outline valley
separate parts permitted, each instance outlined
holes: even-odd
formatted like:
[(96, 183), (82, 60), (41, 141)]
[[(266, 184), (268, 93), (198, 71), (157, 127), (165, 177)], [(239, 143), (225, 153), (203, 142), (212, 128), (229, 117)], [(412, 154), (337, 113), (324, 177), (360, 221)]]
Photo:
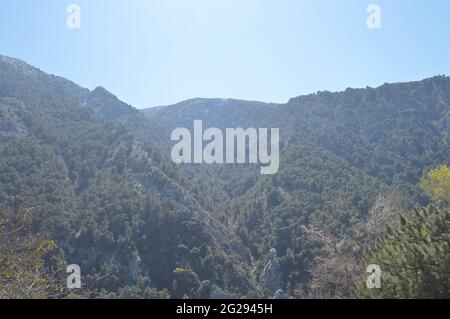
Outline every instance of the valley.
[[(437, 209), (427, 206), (435, 201), (421, 185), (421, 178), (438, 165), (450, 165), (450, 78), (442, 76), (407, 83), (387, 84), (378, 88), (350, 89), (343, 92), (322, 92), (293, 98), (286, 104), (270, 104), (229, 99), (193, 99), (170, 106), (138, 110), (123, 102), (101, 86), (91, 91), (65, 79), (50, 75), (19, 60), (0, 56), (0, 204), (6, 218), (11, 210), (17, 216), (26, 211), (34, 216), (23, 237), (48, 240), (55, 244), (41, 257), (49, 274), (57, 273), (70, 264), (80, 265), (85, 285), (77, 294), (83, 298), (270, 298), (277, 296), (292, 298), (347, 298), (373, 296), (358, 285), (365, 282), (365, 265), (402, 255), (409, 256), (407, 243), (418, 236), (412, 229), (420, 224), (431, 237), (425, 246), (434, 251), (419, 260), (441, 255), (441, 262), (428, 271), (435, 274), (436, 291), (422, 286), (423, 295), (448, 291), (448, 240), (431, 240), (445, 237), (447, 204), (441, 201)], [(170, 152), (173, 147), (172, 132), (178, 128), (190, 128), (198, 119), (205, 128), (217, 128), (216, 135), (228, 128), (280, 128), (278, 148), (262, 157), (258, 165), (218, 165), (174, 163)], [(395, 238), (406, 238), (400, 253), (390, 246), (378, 246), (380, 237), (387, 243), (395, 243)], [(261, 164), (274, 164), (272, 174), (261, 174)], [(223, 162), (243, 162), (232, 156), (223, 155)], [(392, 278), (411, 278), (408, 274), (393, 273)], [(202, 131), (193, 138), (204, 143)], [(51, 280), (65, 282), (63, 274)], [(417, 260), (404, 257), (413, 265)], [(385, 293), (397, 293), (394, 288)], [(44, 293), (53, 294), (42, 287)]]

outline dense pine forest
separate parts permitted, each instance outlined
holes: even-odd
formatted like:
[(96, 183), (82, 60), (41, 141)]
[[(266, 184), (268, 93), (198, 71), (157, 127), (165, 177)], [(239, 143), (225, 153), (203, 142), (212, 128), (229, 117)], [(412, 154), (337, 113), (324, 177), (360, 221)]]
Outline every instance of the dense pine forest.
[[(378, 88), (350, 89), (338, 93), (324, 92), (294, 98), (282, 105), (226, 99), (193, 99), (174, 105), (137, 110), (101, 87), (91, 91), (63, 78), (47, 74), (17, 59), (0, 56), (0, 298), (450, 298), (450, 78), (441, 76), (410, 83), (386, 84)], [(280, 169), (276, 175), (261, 175), (258, 165), (176, 165), (170, 160), (171, 131), (179, 127), (192, 128), (194, 120), (202, 120), (205, 127), (280, 128)], [(78, 264), (82, 272), (82, 289), (69, 290), (66, 286), (66, 266)], [(379, 265), (382, 271), (381, 289), (367, 289), (367, 266), (371, 264)]]

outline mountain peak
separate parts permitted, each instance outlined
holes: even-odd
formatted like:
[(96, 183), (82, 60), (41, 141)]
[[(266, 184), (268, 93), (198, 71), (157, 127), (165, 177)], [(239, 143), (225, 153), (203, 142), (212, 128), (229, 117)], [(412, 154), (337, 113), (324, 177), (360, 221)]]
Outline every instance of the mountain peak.
[(36, 73), (40, 72), (40, 70), (19, 59), (6, 56), (0, 55), (0, 65), (8, 67), (13, 68), (16, 70), (27, 73)]
[(97, 86), (91, 93), (93, 94), (91, 95), (97, 96), (108, 97), (117, 99), (117, 97), (113, 94), (103, 87), (101, 86)]

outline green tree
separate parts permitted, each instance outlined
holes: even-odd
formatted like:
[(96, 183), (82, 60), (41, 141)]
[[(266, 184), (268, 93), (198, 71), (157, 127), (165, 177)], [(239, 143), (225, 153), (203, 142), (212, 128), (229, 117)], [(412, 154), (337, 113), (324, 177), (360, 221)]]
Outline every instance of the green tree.
[(54, 249), (54, 244), (47, 234), (37, 235), (32, 235), (31, 231), (32, 219), (30, 211), (26, 209), (21, 209), (15, 214), (10, 210), (0, 210), (0, 298), (15, 299), (31, 299), (54, 298), (62, 296), (63, 288), (57, 284), (55, 279), (49, 271), (44, 262), (44, 255)]
[(421, 179), (421, 185), (422, 187), (428, 195), (438, 202), (443, 202), (450, 206), (450, 167), (443, 165), (435, 169), (428, 172), (426, 176)]
[(396, 229), (389, 229), (387, 233), (376, 241), (374, 246), (366, 250), (365, 257), (366, 264), (376, 264), (380, 266), (382, 271), (382, 289), (368, 289), (363, 281), (359, 287), (358, 292), (359, 296), (370, 298), (411, 298), (415, 299), (432, 298), (450, 298), (450, 211), (446, 209), (439, 209), (435, 207), (421, 209), (407, 217), (402, 217), (401, 225)]

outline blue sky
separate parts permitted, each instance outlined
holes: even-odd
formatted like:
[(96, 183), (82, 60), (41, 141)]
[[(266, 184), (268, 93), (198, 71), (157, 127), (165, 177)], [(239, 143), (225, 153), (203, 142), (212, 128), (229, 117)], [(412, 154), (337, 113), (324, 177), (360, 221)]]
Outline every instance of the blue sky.
[[(386, 82), (417, 80), (439, 74), (450, 75), (450, 0), (369, 0), (101, 0), (2, 0), (0, 6), (0, 54), (21, 58), (47, 72), (63, 76), (91, 89), (102, 85), (126, 102), (138, 108), (169, 104), (193, 97), (211, 97), (234, 98), (272, 102), (285, 102), (292, 97), (321, 90), (337, 91), (350, 87), (378, 86)], [(66, 27), (67, 7), (71, 2), (81, 6), (81, 30), (71, 30)], [(366, 25), (368, 4), (379, 4), (382, 10), (382, 29), (368, 29)]]

